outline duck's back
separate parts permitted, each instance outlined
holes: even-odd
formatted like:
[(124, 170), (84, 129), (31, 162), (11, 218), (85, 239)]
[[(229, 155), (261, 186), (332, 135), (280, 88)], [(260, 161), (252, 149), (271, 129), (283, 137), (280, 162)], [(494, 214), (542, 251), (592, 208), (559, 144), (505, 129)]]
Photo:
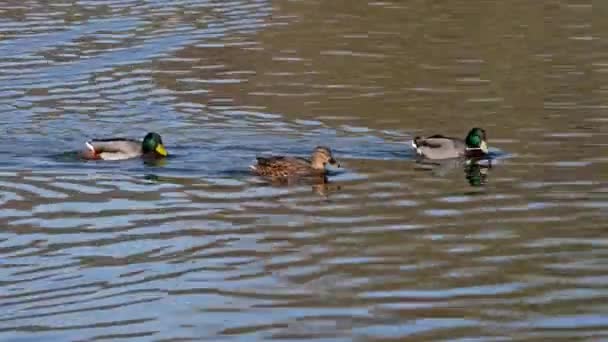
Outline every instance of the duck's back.
[(276, 177), (281, 177), (302, 176), (316, 173), (314, 169), (311, 166), (309, 161), (303, 158), (276, 156), (270, 157), (257, 157), (257, 164), (252, 166), (251, 167), (253, 171), (260, 175)]
[(135, 140), (116, 138), (118, 139), (95, 139), (91, 140), (86, 143), (88, 149), (91, 150), (102, 159), (107, 160), (118, 160), (131, 158), (139, 156), (142, 154), (141, 142)]
[(465, 152), (465, 143), (456, 138), (446, 137), (439, 135), (424, 138), (416, 139), (414, 143), (418, 153), (423, 156), (430, 159), (442, 159), (457, 158), (463, 156)]

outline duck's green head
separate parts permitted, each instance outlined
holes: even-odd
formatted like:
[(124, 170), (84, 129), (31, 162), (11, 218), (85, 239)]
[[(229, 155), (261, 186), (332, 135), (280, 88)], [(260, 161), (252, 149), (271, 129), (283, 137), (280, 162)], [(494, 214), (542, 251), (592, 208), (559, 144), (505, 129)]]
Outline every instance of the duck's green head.
[(149, 132), (144, 138), (142, 142), (142, 150), (144, 154), (155, 153), (165, 158), (168, 154), (163, 144), (161, 136), (157, 133), (153, 132)]
[(476, 127), (471, 129), (466, 137), (465, 142), (467, 149), (479, 149), (484, 153), (488, 153), (488, 148), (486, 140), (486, 134), (485, 130)]

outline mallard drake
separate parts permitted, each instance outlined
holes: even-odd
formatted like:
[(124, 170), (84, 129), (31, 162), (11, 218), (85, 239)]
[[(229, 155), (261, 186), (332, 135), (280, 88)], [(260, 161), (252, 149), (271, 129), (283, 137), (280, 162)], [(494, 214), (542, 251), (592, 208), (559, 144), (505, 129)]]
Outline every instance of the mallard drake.
[(141, 142), (136, 140), (121, 138), (99, 139), (94, 139), (86, 142), (86, 149), (83, 153), (83, 157), (87, 159), (118, 160), (122, 160), (139, 157), (151, 157), (155, 158), (166, 157), (168, 154), (163, 144), (161, 136), (157, 133), (151, 132), (145, 136)]
[(428, 159), (444, 159), (464, 157), (469, 158), (479, 158), (485, 156), (488, 152), (488, 148), (486, 140), (486, 131), (477, 127), (470, 130), (464, 141), (457, 138), (447, 137), (440, 135), (435, 135), (425, 138), (419, 137), (415, 137), (412, 143), (418, 155)]
[(310, 160), (304, 158), (283, 156), (257, 157), (257, 164), (249, 166), (254, 173), (261, 176), (282, 178), (319, 176), (324, 177), (327, 172), (325, 168), (327, 164), (340, 166), (333, 157), (331, 150), (327, 147), (319, 146), (314, 149)]

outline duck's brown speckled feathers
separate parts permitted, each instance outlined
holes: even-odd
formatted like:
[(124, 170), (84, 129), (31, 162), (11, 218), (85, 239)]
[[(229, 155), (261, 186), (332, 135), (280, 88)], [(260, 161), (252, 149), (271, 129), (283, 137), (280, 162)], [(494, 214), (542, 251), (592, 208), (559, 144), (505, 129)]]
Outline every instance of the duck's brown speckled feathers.
[(316, 170), (311, 167), (310, 161), (302, 158), (298, 158), (281, 156), (274, 156), (270, 157), (257, 157), (257, 165), (252, 166), (252, 168), (257, 174), (265, 176), (276, 177), (282, 177), (303, 176), (317, 174), (321, 175), (325, 173), (325, 170)]
[(257, 157), (257, 164), (250, 166), (254, 173), (261, 176), (286, 178), (295, 177), (326, 176), (326, 171), (325, 166), (328, 164), (337, 164), (329, 148), (320, 146), (315, 149), (310, 160), (304, 158), (283, 156)]

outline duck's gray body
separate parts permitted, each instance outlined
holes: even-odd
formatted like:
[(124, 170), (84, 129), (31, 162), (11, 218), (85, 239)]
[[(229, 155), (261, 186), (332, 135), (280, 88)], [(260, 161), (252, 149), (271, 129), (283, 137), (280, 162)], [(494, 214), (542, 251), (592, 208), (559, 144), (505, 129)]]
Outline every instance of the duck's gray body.
[(129, 139), (116, 138), (112, 139), (95, 139), (85, 142), (88, 149), (101, 159), (106, 160), (121, 160), (139, 157), (143, 155), (142, 145), (140, 141)]
[(447, 159), (464, 157), (466, 153), (466, 145), (461, 139), (437, 135), (426, 137), (427, 138), (416, 137), (412, 142), (413, 147), (416, 149), (417, 154), (425, 158), (432, 159)]
[(153, 132), (149, 132), (145, 136), (142, 141), (123, 138), (97, 139), (90, 140), (85, 143), (86, 148), (81, 154), (84, 159), (100, 160), (122, 160), (140, 157), (151, 158), (163, 158), (169, 156), (163, 144), (161, 136), (157, 133)]

